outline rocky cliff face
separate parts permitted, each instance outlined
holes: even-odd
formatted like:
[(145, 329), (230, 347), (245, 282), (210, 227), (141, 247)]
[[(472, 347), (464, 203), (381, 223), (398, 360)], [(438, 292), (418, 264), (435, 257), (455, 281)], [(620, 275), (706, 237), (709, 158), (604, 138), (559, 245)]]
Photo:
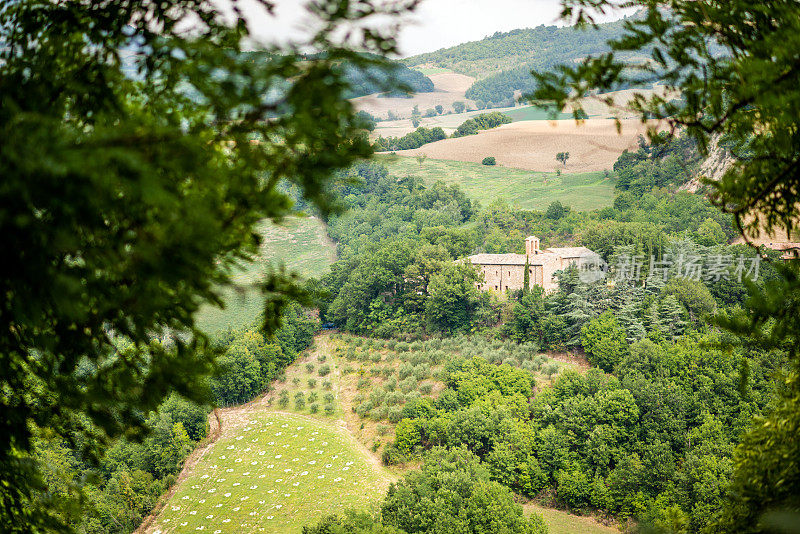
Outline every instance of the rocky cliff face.
[(680, 188), (692, 192), (696, 192), (702, 187), (701, 178), (704, 177), (713, 180), (719, 180), (736, 160), (730, 152), (720, 145), (721, 135), (716, 135), (710, 140), (708, 155), (699, 168), (695, 177)]

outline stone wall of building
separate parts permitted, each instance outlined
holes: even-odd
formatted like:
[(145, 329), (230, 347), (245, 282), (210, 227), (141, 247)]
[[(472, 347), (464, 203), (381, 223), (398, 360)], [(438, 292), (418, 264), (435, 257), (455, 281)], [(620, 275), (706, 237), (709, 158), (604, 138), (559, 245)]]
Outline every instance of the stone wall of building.
[[(479, 289), (488, 290), (504, 295), (508, 288), (513, 291), (523, 289), (525, 265), (481, 265), (480, 268), (484, 278), (484, 282), (479, 284)], [(543, 266), (539, 265), (529, 265), (530, 272), (529, 289), (536, 285), (543, 286), (545, 280)]]

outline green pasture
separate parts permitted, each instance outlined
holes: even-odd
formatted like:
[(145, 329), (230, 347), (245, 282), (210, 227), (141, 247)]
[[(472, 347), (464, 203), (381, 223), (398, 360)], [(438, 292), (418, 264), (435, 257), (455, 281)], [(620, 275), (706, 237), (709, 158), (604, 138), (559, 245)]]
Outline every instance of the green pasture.
[[(502, 111), (502, 113), (510, 117), (515, 122), (519, 121), (540, 120), (552, 120), (553, 118), (547, 110), (533, 106), (523, 106), (512, 109)], [(568, 119), (572, 119), (573, 117), (571, 113), (565, 113), (561, 112), (554, 118), (557, 120)]]
[(286, 219), (280, 226), (267, 221), (260, 223), (257, 229), (263, 240), (257, 261), (241, 266), (234, 275), (237, 287), (222, 289), (225, 309), (207, 305), (202, 307), (198, 313), (198, 325), (208, 333), (217, 333), (227, 329), (244, 327), (253, 323), (263, 308), (263, 303), (257, 291), (251, 286), (258, 282), (270, 268), (278, 269), (282, 267), (305, 278), (319, 276), (324, 273), (335, 259), (335, 248), (326, 235), (324, 225), (319, 219), (307, 217), (292, 217)]
[(413, 176), (423, 178), (429, 185), (438, 180), (457, 185), (471, 198), (477, 200), (485, 206), (500, 198), (520, 208), (543, 210), (552, 202), (557, 200), (579, 211), (587, 211), (609, 206), (613, 203), (614, 181), (600, 172), (571, 174), (565, 173), (559, 176), (552, 172), (545, 173), (498, 166), (485, 166), (478, 163), (427, 159), (420, 164), (416, 158), (388, 155), (380, 155), (377, 160), (389, 168), (390, 173), (398, 177)]
[(527, 516), (534, 512), (542, 515), (549, 529), (549, 534), (619, 534), (619, 530), (599, 524), (593, 518), (575, 515), (559, 510), (532, 505), (524, 505), (524, 510)]
[(157, 533), (204, 531), (217, 534), (239, 532), (300, 533), (303, 526), (317, 521), (320, 517), (352, 508), (364, 508), (380, 501), (386, 489), (385, 478), (377, 473), (378, 468), (369, 463), (353, 442), (327, 423), (300, 416), (267, 412), (252, 415), (248, 423), (234, 436), (220, 439), (204, 457), (166, 505), (157, 521)]

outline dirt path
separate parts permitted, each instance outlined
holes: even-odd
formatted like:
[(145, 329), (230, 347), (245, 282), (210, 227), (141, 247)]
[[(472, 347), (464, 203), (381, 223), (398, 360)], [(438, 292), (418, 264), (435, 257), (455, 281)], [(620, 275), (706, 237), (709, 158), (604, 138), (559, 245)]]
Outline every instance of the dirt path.
[(145, 517), (142, 523), (134, 532), (134, 534), (143, 534), (147, 532), (151, 532), (154, 527), (154, 522), (166, 504), (173, 496), (181, 484), (193, 471), (202, 458), (211, 450), (216, 442), (221, 436), (224, 424), (223, 419), (220, 415), (220, 410), (216, 409), (208, 415), (209, 432), (207, 437), (201, 443), (187, 458), (181, 471), (173, 484), (166, 493), (162, 495), (154, 508), (149, 515)]
[[(387, 488), (397, 477), (387, 470), (378, 457), (374, 454), (349, 431), (347, 421), (342, 417), (333, 421), (319, 417), (280, 410), (273, 407), (273, 402), (276, 392), (272, 391), (265, 393), (245, 404), (224, 408), (217, 408), (208, 415), (209, 431), (208, 437), (188, 456), (174, 484), (162, 495), (154, 508), (133, 534), (151, 534), (156, 528), (155, 520), (183, 482), (192, 475), (197, 466), (220, 438), (235, 435), (237, 431), (247, 425), (253, 415), (267, 412), (278, 415), (286, 415), (307, 420), (315, 425), (326, 427), (350, 442), (354, 447), (374, 469), (376, 475)], [(331, 358), (331, 347), (327, 332), (317, 336), (311, 350), (297, 359), (290, 367), (295, 367), (323, 352)], [(340, 397), (340, 371), (337, 365), (331, 374), (334, 379), (336, 399)]]

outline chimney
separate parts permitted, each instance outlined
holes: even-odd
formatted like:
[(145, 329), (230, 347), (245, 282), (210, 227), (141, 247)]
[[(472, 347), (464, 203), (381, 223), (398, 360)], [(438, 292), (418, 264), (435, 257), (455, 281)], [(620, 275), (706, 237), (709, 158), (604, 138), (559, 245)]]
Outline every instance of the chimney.
[(535, 255), (540, 253), (539, 243), (540, 243), (538, 238), (534, 236), (530, 236), (525, 240), (526, 248), (526, 255), (529, 256)]

